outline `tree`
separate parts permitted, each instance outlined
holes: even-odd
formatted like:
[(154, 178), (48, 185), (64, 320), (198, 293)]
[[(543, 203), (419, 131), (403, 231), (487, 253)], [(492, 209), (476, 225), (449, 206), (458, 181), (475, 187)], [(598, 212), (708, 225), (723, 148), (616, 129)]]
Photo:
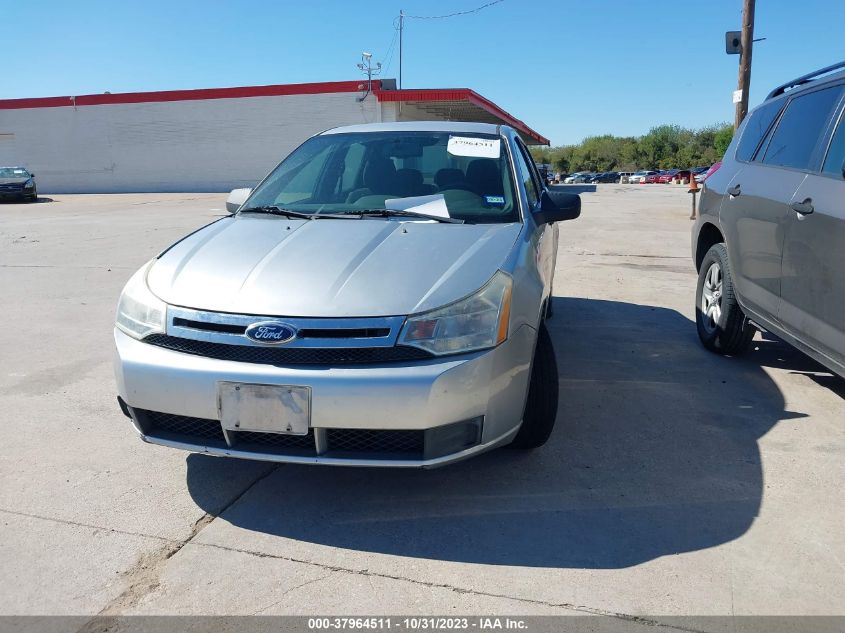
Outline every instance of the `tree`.
[(714, 148), (719, 157), (719, 158), (723, 157), (728, 147), (733, 139), (734, 129), (732, 125), (723, 125), (715, 132), (714, 139)]
[(674, 125), (658, 125), (641, 137), (619, 137), (612, 135), (587, 136), (580, 144), (545, 148), (533, 148), (532, 153), (537, 162), (550, 163), (561, 172), (586, 171), (630, 171), (642, 168), (686, 168), (711, 164), (722, 157), (732, 138), (733, 128), (728, 124), (721, 124), (694, 130)]

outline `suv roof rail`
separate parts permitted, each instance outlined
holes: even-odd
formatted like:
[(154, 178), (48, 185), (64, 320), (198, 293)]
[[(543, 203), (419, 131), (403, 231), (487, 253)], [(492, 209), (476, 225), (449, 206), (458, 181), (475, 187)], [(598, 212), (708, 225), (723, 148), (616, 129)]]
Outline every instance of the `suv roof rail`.
[(845, 61), (837, 63), (799, 77), (776, 88), (770, 92), (766, 98), (768, 100), (785, 93), (788, 89), (793, 88), (806, 83), (813, 79), (825, 74), (845, 67)]

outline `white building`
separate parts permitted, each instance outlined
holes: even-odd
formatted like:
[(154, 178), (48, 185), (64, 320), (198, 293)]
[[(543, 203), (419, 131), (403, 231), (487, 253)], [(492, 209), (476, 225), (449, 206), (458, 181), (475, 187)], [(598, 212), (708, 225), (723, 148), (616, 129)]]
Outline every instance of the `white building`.
[(272, 167), (309, 136), (335, 126), (367, 122), (415, 120), (450, 120), (490, 122), (512, 125), (529, 144), (549, 144), (545, 138), (485, 98), (468, 89), (428, 90), (396, 90), (394, 80), (372, 82), (372, 91), (366, 90), (366, 82), (353, 81), (211, 89), (0, 100), (0, 165), (25, 166), (37, 175), (39, 193), (104, 192), (223, 191), (242, 186), (254, 186)]

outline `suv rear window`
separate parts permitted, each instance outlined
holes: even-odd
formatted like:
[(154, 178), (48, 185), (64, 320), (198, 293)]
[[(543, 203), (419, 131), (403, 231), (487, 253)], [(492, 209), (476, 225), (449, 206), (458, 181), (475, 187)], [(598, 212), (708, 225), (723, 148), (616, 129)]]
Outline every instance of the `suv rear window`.
[(737, 159), (743, 161), (751, 161), (758, 146), (779, 112), (783, 104), (783, 100), (779, 100), (763, 105), (752, 112), (746, 125), (745, 129), (739, 142), (736, 154)]
[(820, 90), (794, 98), (789, 104), (771, 138), (763, 160), (767, 164), (798, 169), (806, 169), (810, 167), (810, 160), (819, 138), (826, 125), (833, 106), (838, 100), (842, 90), (841, 85)]

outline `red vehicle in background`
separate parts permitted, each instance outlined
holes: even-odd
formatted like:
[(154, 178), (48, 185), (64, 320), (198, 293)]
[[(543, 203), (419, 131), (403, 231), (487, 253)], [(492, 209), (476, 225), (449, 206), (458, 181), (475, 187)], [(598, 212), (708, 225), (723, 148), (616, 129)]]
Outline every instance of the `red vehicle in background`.
[(663, 173), (658, 176), (657, 182), (663, 184), (667, 184), (672, 182), (677, 179), (683, 182), (689, 180), (691, 172), (688, 170), (673, 169)]

